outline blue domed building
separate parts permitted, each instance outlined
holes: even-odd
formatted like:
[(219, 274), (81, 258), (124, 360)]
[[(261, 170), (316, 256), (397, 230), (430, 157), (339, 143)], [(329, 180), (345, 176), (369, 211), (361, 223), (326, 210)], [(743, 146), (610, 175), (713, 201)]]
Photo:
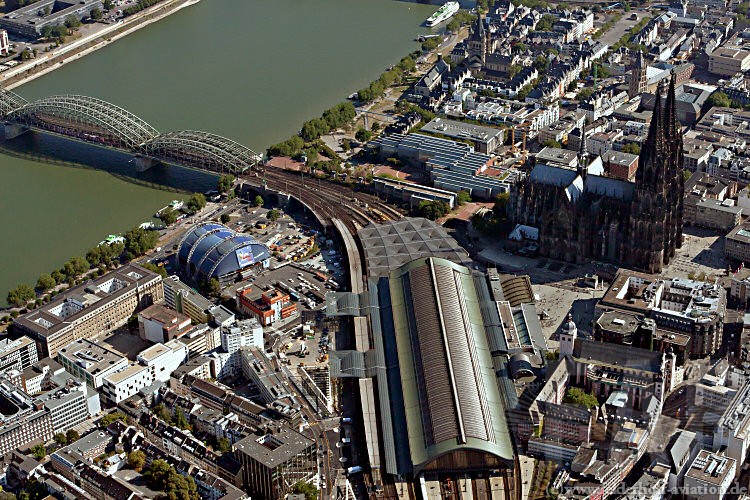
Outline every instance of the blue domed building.
[(249, 235), (238, 233), (221, 224), (208, 222), (196, 226), (187, 232), (180, 243), (177, 252), (177, 264), (181, 275), (195, 282), (205, 281), (215, 278), (223, 285), (248, 276), (260, 268), (265, 268), (269, 267), (270, 253), (268, 248)]

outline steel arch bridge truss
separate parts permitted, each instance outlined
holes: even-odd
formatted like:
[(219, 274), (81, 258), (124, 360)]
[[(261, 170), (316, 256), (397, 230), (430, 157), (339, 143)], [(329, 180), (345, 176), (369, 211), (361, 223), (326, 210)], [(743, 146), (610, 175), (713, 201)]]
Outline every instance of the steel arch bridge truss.
[(73, 137), (87, 142), (131, 150), (136, 150), (141, 145), (158, 136), (158, 131), (146, 122), (126, 110), (108, 102), (94, 98), (76, 95), (59, 95), (45, 98), (26, 104), (9, 114), (8, 118), (23, 125)]
[(142, 146), (143, 153), (151, 157), (167, 162), (220, 173), (230, 173), (238, 175), (256, 166), (262, 157), (248, 148), (229, 139), (211, 133), (196, 131), (180, 131), (163, 134), (149, 141)]
[(29, 103), (27, 100), (11, 91), (1, 88), (0, 89), (0, 115), (5, 116)]

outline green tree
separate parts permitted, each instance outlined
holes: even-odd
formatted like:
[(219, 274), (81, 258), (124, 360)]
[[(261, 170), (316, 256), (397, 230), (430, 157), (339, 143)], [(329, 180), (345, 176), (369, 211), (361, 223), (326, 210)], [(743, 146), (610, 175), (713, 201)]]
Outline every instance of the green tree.
[(61, 446), (65, 446), (68, 442), (68, 441), (65, 434), (61, 432), (60, 433), (56, 433), (54, 436), (54, 440), (57, 444)]
[(204, 290), (207, 295), (211, 297), (218, 297), (221, 292), (221, 287), (219, 282), (216, 278), (212, 278), (205, 283)]
[(162, 221), (167, 226), (174, 224), (177, 220), (178, 216), (177, 211), (171, 208), (167, 208), (159, 213), (159, 217)]
[(640, 154), (641, 148), (640, 144), (633, 142), (625, 145), (622, 150), (623, 152), (636, 155)]
[(286, 156), (293, 157), (300, 153), (304, 146), (304, 141), (300, 136), (296, 135), (283, 142), (272, 146), (267, 151), (269, 156)]
[(361, 143), (365, 143), (369, 141), (372, 137), (372, 133), (364, 128), (359, 128), (356, 133), (355, 135), (355, 139)]
[(427, 52), (434, 50), (440, 46), (441, 41), (441, 37), (433, 37), (425, 40), (421, 45), (422, 51)]
[(557, 141), (550, 139), (551, 140), (544, 141), (542, 144), (543, 147), (560, 148), (563, 146)]
[(84, 273), (90, 269), (90, 265), (88, 261), (84, 258), (80, 257), (74, 257), (64, 264), (63, 268), (63, 272), (67, 278), (75, 277), (80, 275)]
[(418, 207), (418, 211), (421, 216), (431, 220), (436, 220), (446, 215), (451, 210), (448, 204), (442, 201), (437, 200), (433, 201), (423, 200)]
[(231, 451), (232, 447), (230, 442), (227, 438), (223, 437), (222, 437), (217, 440), (217, 450), (222, 453), (225, 453)]
[(158, 233), (146, 230), (139, 227), (135, 227), (127, 232), (126, 232), (124, 236), (126, 240), (125, 246), (126, 256), (129, 260), (144, 254), (155, 247), (158, 241)]
[(280, 213), (277, 209), (273, 209), (269, 211), (268, 211), (266, 215), (267, 219), (271, 221), (275, 221), (280, 217)]
[(80, 436), (78, 432), (74, 429), (69, 429), (66, 433), (66, 438), (68, 443), (72, 443), (80, 439)]
[(511, 79), (517, 75), (522, 69), (522, 66), (517, 64), (513, 64), (509, 67), (508, 72), (508, 74)]
[(588, 408), (593, 408), (600, 405), (594, 393), (588, 394), (576, 387), (569, 388), (564, 397), (563, 402), (569, 404), (582, 405)]
[(201, 193), (194, 193), (187, 202), (186, 206), (190, 212), (194, 213), (199, 211), (203, 209), (206, 205), (206, 200), (205, 196)]
[(534, 59), (534, 66), (537, 70), (541, 72), (545, 72), (548, 70), (550, 63), (548, 56), (541, 54)]
[(292, 493), (305, 495), (305, 500), (316, 500), (318, 497), (318, 490), (313, 484), (302, 481), (299, 481), (292, 486)]
[(160, 419), (170, 424), (173, 423), (171, 411), (162, 404), (158, 404), (152, 408), (152, 412)]
[(65, 27), (71, 32), (81, 26), (81, 22), (76, 16), (71, 14), (71, 15), (66, 16), (64, 23)]
[(36, 283), (36, 289), (42, 292), (49, 290), (57, 285), (55, 280), (50, 274), (46, 273), (42, 273), (39, 277)]
[(218, 190), (222, 193), (226, 193), (230, 191), (233, 186), (235, 179), (233, 175), (229, 174), (225, 174), (220, 176), (218, 183)]
[(42, 444), (37, 444), (31, 448), (31, 451), (33, 455), (37, 460), (41, 460), (45, 458), (47, 454), (46, 447)]
[(29, 286), (25, 284), (21, 284), (9, 291), (7, 297), (7, 302), (11, 305), (17, 307), (25, 306), (28, 302), (35, 299), (36, 295), (33, 289)]
[(114, 6), (113, 0), (105, 0), (103, 4), (105, 10), (111, 10), (115, 7)]
[(149, 270), (158, 274), (163, 278), (164, 278), (168, 277), (168, 273), (164, 266), (159, 266), (151, 262), (146, 262), (148, 263), (141, 264), (144, 268)]
[(114, 422), (118, 420), (125, 422), (127, 417), (122, 413), (118, 412), (115, 412), (104, 415), (99, 421), (99, 428), (105, 428)]
[(263, 206), (264, 202), (263, 198), (259, 195), (256, 195), (254, 199), (253, 204), (254, 206), (259, 207)]
[(145, 464), (146, 460), (146, 456), (144, 452), (140, 450), (136, 450), (129, 453), (127, 457), (128, 462), (128, 466), (135, 470), (137, 472), (141, 472)]
[(541, 17), (539, 22), (537, 23), (536, 28), (537, 31), (552, 31), (554, 23), (557, 21), (556, 17), (550, 14), (546, 14)]
[(710, 95), (705, 104), (709, 107), (717, 106), (724, 107), (732, 107), (732, 102), (724, 92), (718, 91)]
[(143, 474), (144, 478), (151, 489), (158, 491), (163, 491), (169, 499), (182, 500), (199, 500), (200, 498), (193, 478), (189, 476), (185, 477), (181, 475), (171, 466), (164, 460), (158, 459), (153, 461), (145, 470)]
[(528, 50), (528, 46), (522, 42), (518, 41), (519, 42), (514, 42), (511, 47), (512, 51), (516, 53), (520, 52), (524, 52)]
[(464, 190), (462, 190), (457, 193), (456, 198), (456, 202), (460, 205), (471, 202), (471, 196), (469, 192)]
[(579, 101), (584, 101), (590, 98), (594, 91), (592, 87), (587, 87), (580, 90), (577, 97)]
[(221, 223), (225, 224), (229, 222), (231, 219), (230, 215), (226, 213), (222, 213), (220, 217), (220, 219)]
[(186, 417), (182, 408), (178, 407), (175, 410), (175, 425), (181, 429), (187, 429), (191, 427)]
[(54, 270), (51, 274), (52, 278), (55, 279), (56, 283), (58, 284), (62, 283), (65, 279), (65, 277), (60, 270)]
[(97, 7), (95, 7), (95, 8), (91, 10), (90, 15), (93, 20), (98, 20), (102, 19), (103, 15), (101, 10)]

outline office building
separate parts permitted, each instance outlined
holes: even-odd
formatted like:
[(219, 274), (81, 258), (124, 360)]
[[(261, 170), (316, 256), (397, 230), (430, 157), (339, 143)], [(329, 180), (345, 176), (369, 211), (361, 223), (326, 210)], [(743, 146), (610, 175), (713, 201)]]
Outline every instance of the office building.
[(104, 8), (102, 0), (41, 0), (21, 7), (0, 17), (0, 27), (15, 35), (26, 38), (35, 39), (40, 37), (44, 28), (64, 25), (67, 18), (71, 16), (79, 20), (89, 17), (92, 10), (96, 9), (100, 11)]
[(163, 300), (163, 289), (161, 277), (157, 274), (134, 264), (130, 264), (57, 295), (51, 302), (14, 319), (14, 327), (37, 342), (38, 352), (43, 356), (55, 357), (60, 349), (78, 339), (92, 339), (112, 331), (126, 324), (130, 317), (154, 303)]
[(160, 304), (154, 304), (140, 312), (138, 316), (139, 330), (141, 338), (156, 343), (160, 343), (167, 342), (181, 336), (188, 331), (191, 325), (191, 318), (186, 315), (164, 306)]
[(722, 500), (725, 496), (734, 479), (737, 469), (737, 461), (730, 457), (710, 452), (706, 450), (701, 450), (696, 457), (684, 477), (684, 490), (685, 498), (689, 500)]
[(724, 248), (725, 256), (733, 261), (738, 262), (750, 263), (750, 224), (744, 223), (735, 227), (726, 235)]
[(714, 429), (713, 451), (723, 451), (729, 457), (741, 464), (746, 461), (750, 443), (750, 384), (746, 382), (739, 390), (725, 410)]
[(500, 129), (437, 117), (422, 127), (421, 132), (436, 134), (463, 141), (469, 141), (473, 144), (476, 151), (487, 154), (492, 153), (500, 146), (504, 143), (504, 131)]
[(176, 339), (164, 344), (156, 344), (141, 352), (138, 356), (138, 363), (131, 363), (117, 372), (107, 375), (103, 381), (102, 395), (112, 402), (116, 404), (136, 394), (143, 389), (157, 382), (165, 382), (169, 380), (170, 376), (187, 358), (187, 347)]
[(85, 385), (79, 382), (70, 384), (67, 386), (56, 389), (37, 397), (36, 400), (42, 403), (47, 410), (49, 410), (54, 433), (64, 432), (87, 419), (89, 415)]
[(248, 287), (237, 291), (237, 304), (241, 311), (255, 319), (259, 322), (261, 326), (270, 326), (279, 321), (288, 319), (298, 313), (297, 307), (296, 303), (292, 302), (289, 294), (276, 289), (263, 291), (250, 287)]
[(75, 377), (84, 381), (93, 388), (98, 389), (102, 386), (106, 377), (123, 369), (128, 365), (128, 360), (115, 351), (86, 339), (80, 339), (62, 348), (58, 353), (57, 359), (67, 372)]
[(287, 427), (283, 426), (261, 434), (252, 434), (234, 444), (234, 457), (243, 466), (242, 477), (245, 488), (253, 498), (282, 498), (291, 491), (291, 486), (300, 481), (307, 482), (317, 473), (317, 467), (315, 442)]
[(215, 305), (192, 288), (180, 280), (178, 276), (173, 276), (163, 279), (164, 291), (164, 297), (165, 303), (168, 307), (186, 315), (196, 324), (208, 323), (210, 319), (209, 310)]
[(0, 454), (6, 456), (14, 449), (26, 446), (32, 443), (44, 443), (53, 438), (54, 430), (50, 410), (23, 392), (16, 386), (6, 380), (0, 382)]
[(710, 73), (724, 77), (733, 77), (738, 73), (742, 73), (750, 68), (750, 51), (745, 50), (733, 47), (723, 47), (716, 50), (710, 54), (708, 69)]
[(21, 371), (29, 367), (38, 361), (37, 351), (35, 342), (26, 335), (15, 340), (4, 339), (0, 340), (0, 373), (4, 373), (11, 370)]
[(713, 354), (720, 348), (723, 336), (723, 323), (726, 305), (726, 292), (719, 285), (682, 278), (662, 278), (655, 275), (620, 269), (606, 293), (596, 305), (597, 317), (607, 311), (619, 311), (635, 313), (639, 318), (651, 318), (659, 329), (689, 335), (691, 339), (690, 356), (694, 358), (702, 358)]

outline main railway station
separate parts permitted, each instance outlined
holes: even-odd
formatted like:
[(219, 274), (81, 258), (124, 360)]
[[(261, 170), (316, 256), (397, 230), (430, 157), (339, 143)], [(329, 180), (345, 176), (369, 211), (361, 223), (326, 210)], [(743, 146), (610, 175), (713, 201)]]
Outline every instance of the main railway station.
[[(352, 317), (357, 343), (356, 348), (332, 352), (330, 364), (331, 375), (357, 388), (361, 400), (363, 425), (373, 480), (389, 488), (422, 488), (421, 497), (430, 498), (428, 485), (436, 481), (486, 482), (508, 493), (498, 498), (515, 498), (516, 459), (506, 414), (507, 402), (517, 397), (506, 377), (510, 370), (507, 360), (508, 346), (500, 330), (498, 312), (491, 301), (487, 276), (473, 270), (470, 257), (442, 227), (426, 219), (408, 218), (370, 225), (358, 231), (357, 238), (364, 255), (362, 274), (366, 276), (366, 288), (357, 293), (329, 293), (326, 314)], [(487, 478), (487, 470), (496, 471)]]

